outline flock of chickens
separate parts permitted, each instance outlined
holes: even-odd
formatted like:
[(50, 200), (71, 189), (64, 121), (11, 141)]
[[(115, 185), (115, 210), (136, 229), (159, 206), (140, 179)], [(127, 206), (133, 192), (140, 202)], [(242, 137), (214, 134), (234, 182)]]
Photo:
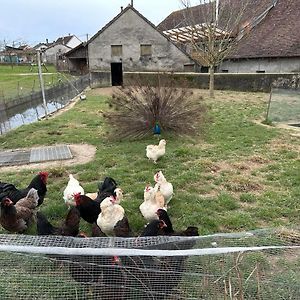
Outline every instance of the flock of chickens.
[[(129, 222), (124, 209), (121, 205), (123, 198), (123, 193), (122, 189), (118, 187), (116, 181), (110, 177), (106, 177), (100, 185), (97, 193), (85, 193), (84, 189), (76, 178), (70, 173), (69, 180), (63, 194), (63, 198), (69, 209), (66, 218), (60, 227), (56, 227), (51, 224), (43, 213), (39, 212), (36, 213), (36, 208), (42, 204), (47, 191), (47, 184), (48, 172), (40, 172), (30, 183), (27, 188), (19, 190), (11, 183), (0, 182), (0, 199), (1, 203), (0, 224), (8, 231), (20, 233), (24, 232), (30, 224), (34, 222), (36, 217), (38, 235), (52, 235), (75, 236), (79, 236), (79, 224), (81, 218), (92, 225), (92, 236), (106, 236), (131, 237), (131, 232)], [(188, 227), (184, 232), (174, 232), (170, 219), (167, 212), (167, 207), (173, 195), (173, 187), (172, 183), (168, 182), (161, 170), (154, 174), (154, 179), (155, 183), (154, 187), (147, 185), (144, 190), (144, 202), (139, 206), (140, 211), (147, 223), (140, 236), (172, 235), (198, 235), (198, 231), (196, 227)], [(155, 162), (165, 154), (166, 140), (160, 140), (158, 145), (148, 145), (146, 148), (146, 156)]]
[[(43, 203), (47, 190), (48, 172), (41, 172), (35, 176), (27, 187), (20, 190), (10, 183), (0, 182), (0, 199), (1, 203), (0, 222), (5, 229), (11, 232), (23, 233), (31, 223), (36, 222), (38, 235), (72, 236), (85, 238), (86, 234), (79, 232), (80, 219), (92, 224), (92, 237), (112, 236), (121, 237), (131, 237), (132, 235), (125, 211), (121, 204), (123, 200), (123, 192), (114, 179), (107, 176), (99, 186), (97, 193), (85, 193), (84, 189), (76, 178), (70, 173), (68, 183), (63, 192), (63, 198), (68, 209), (67, 215), (60, 226), (53, 226), (42, 212), (36, 212), (38, 207)], [(183, 256), (158, 258), (147, 256), (133, 256), (111, 257), (107, 256), (73, 255), (61, 258), (57, 255), (51, 258), (67, 266), (72, 277), (75, 281), (81, 283), (83, 287), (93, 289), (94, 297), (98, 299), (97, 293), (100, 293), (102, 298), (105, 290), (114, 299), (132, 299), (131, 291), (135, 294), (139, 291), (144, 294), (150, 294), (157, 299), (165, 299), (165, 294), (173, 290), (178, 284), (183, 273), (184, 261), (188, 258)], [(154, 174), (155, 187), (147, 185), (144, 190), (144, 202), (138, 207), (147, 224), (137, 239), (144, 236), (170, 235), (175, 236), (198, 236), (198, 227), (188, 227), (185, 231), (175, 232), (167, 212), (168, 205), (173, 195), (173, 186), (165, 177), (161, 170)], [(166, 140), (161, 140), (158, 145), (147, 145), (145, 155), (156, 163), (159, 158), (165, 154)], [(159, 246), (161, 250), (187, 249), (192, 246), (195, 241), (189, 239)], [(142, 249), (153, 249), (153, 244)]]

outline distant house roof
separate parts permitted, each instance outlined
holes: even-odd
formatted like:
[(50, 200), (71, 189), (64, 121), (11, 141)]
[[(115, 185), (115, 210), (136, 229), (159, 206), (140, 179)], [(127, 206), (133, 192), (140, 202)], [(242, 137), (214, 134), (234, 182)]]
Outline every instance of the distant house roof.
[(278, 1), (274, 8), (270, 10), (267, 16), (243, 39), (242, 39), (237, 48), (230, 56), (230, 58), (246, 58), (269, 57), (300, 57), (300, 0), (279, 0)]
[(32, 50), (32, 48), (30, 46), (26, 45), (21, 45), (18, 47), (10, 46), (6, 45), (5, 48), (6, 51), (19, 51)]
[(39, 43), (32, 48), (36, 49), (40, 47), (43, 46), (44, 46), (48, 48), (49, 47), (53, 45), (53, 43), (46, 43), (40, 42), (42, 43)]
[(67, 35), (69, 36), (60, 37), (54, 42), (57, 44), (61, 44), (65, 45), (75, 36), (73, 35)]

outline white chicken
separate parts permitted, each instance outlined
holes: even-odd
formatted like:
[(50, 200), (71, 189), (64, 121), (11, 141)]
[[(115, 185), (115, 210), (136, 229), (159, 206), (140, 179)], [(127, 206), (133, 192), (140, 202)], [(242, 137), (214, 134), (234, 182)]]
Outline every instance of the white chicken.
[(166, 142), (163, 138), (162, 140), (160, 140), (158, 145), (148, 145), (146, 148), (146, 155), (150, 161), (150, 159), (152, 159), (156, 165), (158, 159), (164, 155), (165, 154), (165, 150)]
[(64, 195), (63, 198), (65, 202), (68, 207), (73, 206), (75, 206), (74, 194), (78, 194), (79, 193), (82, 195), (84, 195), (84, 190), (82, 186), (80, 184), (78, 180), (74, 178), (72, 174), (69, 174), (69, 180), (67, 186), (64, 191)]
[(144, 201), (139, 207), (140, 210), (144, 218), (149, 222), (153, 220), (157, 220), (158, 219), (158, 215), (156, 213), (158, 209), (163, 208), (164, 208), (164, 199), (161, 193), (156, 191), (152, 186), (147, 185), (144, 190)]
[(125, 216), (125, 212), (123, 207), (115, 202), (117, 201), (113, 196), (105, 198), (100, 204), (101, 212), (97, 219), (97, 224), (103, 233), (109, 236), (128, 237), (130, 231), (127, 217)]
[(154, 176), (154, 180), (156, 183), (154, 187), (155, 192), (156, 191), (160, 191), (162, 194), (165, 200), (165, 207), (169, 203), (173, 195), (173, 187), (172, 183), (168, 182), (162, 172), (163, 171), (158, 171)]

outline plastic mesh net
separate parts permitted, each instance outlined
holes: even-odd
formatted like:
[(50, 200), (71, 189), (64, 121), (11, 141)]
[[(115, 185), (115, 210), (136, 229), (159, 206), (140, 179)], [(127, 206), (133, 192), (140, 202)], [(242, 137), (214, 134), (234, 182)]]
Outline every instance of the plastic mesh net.
[(292, 125), (298, 124), (300, 128), (300, 89), (293, 89), (273, 88), (271, 93), (268, 111), (267, 119), (272, 122), (282, 122), (289, 123)]
[(0, 299), (197, 299), (300, 299), (300, 230), (279, 229), (277, 230), (264, 230), (245, 233), (229, 234), (219, 234), (192, 238), (178, 237), (117, 238), (80, 238), (10, 235), (0, 235)]

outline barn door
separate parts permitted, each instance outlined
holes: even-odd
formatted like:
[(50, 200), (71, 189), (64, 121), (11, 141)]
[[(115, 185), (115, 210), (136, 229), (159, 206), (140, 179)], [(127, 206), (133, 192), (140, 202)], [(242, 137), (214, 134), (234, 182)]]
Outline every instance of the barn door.
[(123, 78), (122, 63), (111, 63), (111, 76), (112, 86), (121, 86), (123, 83)]

